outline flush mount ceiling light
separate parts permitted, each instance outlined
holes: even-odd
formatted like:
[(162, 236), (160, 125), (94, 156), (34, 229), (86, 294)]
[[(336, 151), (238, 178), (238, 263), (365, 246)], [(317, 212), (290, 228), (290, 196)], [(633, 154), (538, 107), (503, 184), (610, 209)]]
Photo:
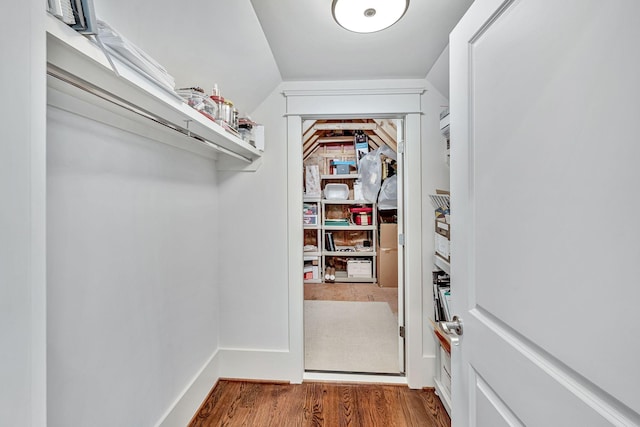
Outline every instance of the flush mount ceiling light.
[(389, 27), (397, 22), (403, 16), (407, 9), (409, 4), (409, 0), (333, 0), (332, 7), (333, 16), (337, 23), (344, 28), (351, 31), (361, 33), (369, 33), (379, 31)]

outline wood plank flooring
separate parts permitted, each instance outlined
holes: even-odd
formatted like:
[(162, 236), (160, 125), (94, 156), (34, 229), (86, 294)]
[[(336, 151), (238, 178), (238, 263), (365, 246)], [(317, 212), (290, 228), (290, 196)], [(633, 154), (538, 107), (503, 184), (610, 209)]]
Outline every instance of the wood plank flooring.
[(239, 426), (264, 427), (324, 427), (419, 427), (450, 427), (450, 420), (438, 397), (430, 389), (420, 390), (411, 390), (407, 386), (395, 385), (328, 383), (324, 382), (306, 382), (302, 384), (283, 384), (226, 380), (220, 380), (212, 391), (188, 427)]

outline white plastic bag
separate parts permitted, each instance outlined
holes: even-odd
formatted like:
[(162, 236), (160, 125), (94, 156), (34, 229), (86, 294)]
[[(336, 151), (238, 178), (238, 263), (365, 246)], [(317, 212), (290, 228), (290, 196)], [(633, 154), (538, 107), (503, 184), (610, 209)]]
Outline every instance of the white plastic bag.
[(384, 180), (381, 186), (380, 192), (378, 198), (378, 209), (382, 210), (389, 209), (397, 209), (397, 175), (394, 175)]
[(397, 161), (397, 156), (395, 152), (387, 146), (384, 145), (379, 148), (366, 154), (360, 161), (360, 171), (363, 196), (366, 201), (373, 202), (377, 201), (381, 185), (381, 178), (382, 166), (381, 155), (384, 155)]

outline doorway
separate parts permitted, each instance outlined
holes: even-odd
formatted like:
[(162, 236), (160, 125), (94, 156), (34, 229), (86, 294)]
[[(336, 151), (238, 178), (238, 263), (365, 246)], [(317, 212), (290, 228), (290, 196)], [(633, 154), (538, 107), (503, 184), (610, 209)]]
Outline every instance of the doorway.
[(398, 244), (403, 215), (403, 155), (397, 143), (402, 140), (404, 120), (396, 118), (304, 118), (302, 122), (303, 225), (304, 349), (304, 369), (308, 372), (327, 372), (402, 375), (405, 369), (404, 342), (401, 331), (404, 326), (404, 288), (402, 263), (404, 254)]

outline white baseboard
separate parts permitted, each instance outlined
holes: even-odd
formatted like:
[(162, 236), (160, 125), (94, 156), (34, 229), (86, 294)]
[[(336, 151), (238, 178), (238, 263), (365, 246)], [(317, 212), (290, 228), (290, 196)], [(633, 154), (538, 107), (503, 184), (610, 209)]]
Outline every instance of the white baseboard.
[[(304, 374), (303, 362), (295, 358), (290, 351), (265, 350), (220, 349), (214, 353), (171, 407), (155, 426), (158, 427), (183, 427), (188, 424), (211, 390), (220, 378), (281, 381), (295, 383), (301, 383), (303, 379), (316, 379), (313, 374)], [(419, 374), (415, 376), (419, 387), (433, 387), (435, 372), (435, 355), (425, 355), (420, 359)], [(380, 382), (406, 383), (408, 378), (402, 377), (393, 378), (377, 377), (371, 377), (369, 381)]]
[(296, 360), (296, 357), (288, 350), (256, 350), (234, 349), (221, 349), (217, 352), (220, 354), (220, 378), (266, 380), (281, 381), (295, 383), (301, 383), (304, 366), (302, 360)]
[(420, 382), (422, 383), (421, 388), (428, 387), (434, 387), (435, 385), (434, 379), (436, 371), (436, 359), (435, 355), (423, 355), (422, 359), (421, 378)]
[(155, 427), (183, 427), (189, 424), (189, 423), (220, 377), (219, 373), (220, 367), (220, 352), (216, 351), (209, 359), (182, 393), (167, 412), (161, 418)]

